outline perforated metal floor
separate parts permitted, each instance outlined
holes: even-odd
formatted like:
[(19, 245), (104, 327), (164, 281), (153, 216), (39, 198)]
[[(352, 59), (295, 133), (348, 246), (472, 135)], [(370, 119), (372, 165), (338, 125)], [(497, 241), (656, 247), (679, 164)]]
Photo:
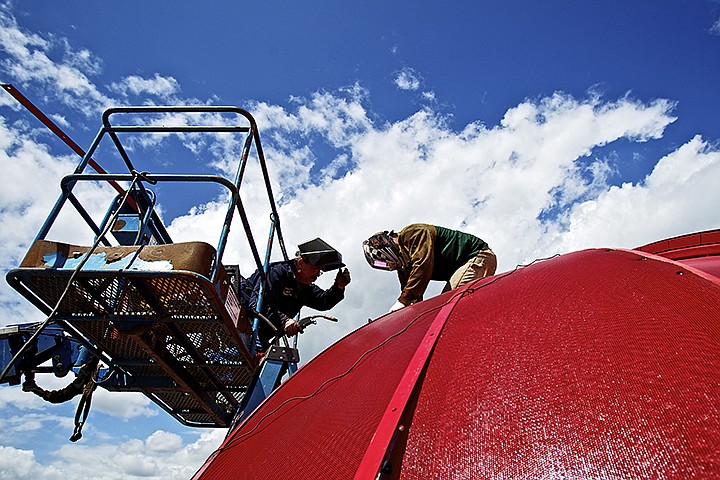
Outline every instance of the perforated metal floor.
[[(236, 324), (212, 283), (200, 275), (189, 272), (81, 271), (77, 275), (58, 308), (56, 318), (65, 322), (110, 357), (114, 365), (126, 373), (117, 385), (102, 385), (109, 390), (143, 392), (181, 422), (192, 426), (225, 427), (229, 425), (254, 371), (255, 363), (249, 354)], [(21, 290), (31, 294), (50, 310), (55, 306), (67, 285), (73, 270), (37, 269), (16, 269), (7, 274), (9, 282)], [(232, 291), (229, 306), (237, 302)], [(241, 324), (239, 330), (247, 328)]]

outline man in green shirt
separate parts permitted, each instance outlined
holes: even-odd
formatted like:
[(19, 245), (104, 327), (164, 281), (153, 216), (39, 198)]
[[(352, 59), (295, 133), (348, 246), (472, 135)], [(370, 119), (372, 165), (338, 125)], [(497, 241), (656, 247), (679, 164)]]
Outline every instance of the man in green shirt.
[(397, 271), (402, 291), (397, 301), (389, 311), (393, 311), (421, 300), (430, 280), (446, 281), (445, 291), (457, 288), (476, 279), (494, 275), (497, 263), (496, 256), (485, 241), (470, 234), (438, 226), (417, 223), (406, 226), (400, 232), (388, 231), (376, 233), (362, 243), (366, 259), (373, 268)]

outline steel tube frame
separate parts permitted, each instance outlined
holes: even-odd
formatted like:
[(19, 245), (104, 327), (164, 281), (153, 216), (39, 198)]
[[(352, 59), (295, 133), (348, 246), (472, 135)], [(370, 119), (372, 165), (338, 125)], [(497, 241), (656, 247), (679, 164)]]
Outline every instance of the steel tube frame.
[[(88, 181), (107, 182), (124, 195), (128, 193), (116, 182), (127, 181), (142, 191), (145, 187), (143, 182), (195, 182), (216, 183), (229, 190), (230, 196), (209, 280), (216, 284), (236, 209), (241, 221), (256, 265), (263, 278), (258, 307), (261, 308), (273, 244), (276, 237), (285, 260), (289, 260), (283, 237), (269, 174), (256, 122), (250, 113), (237, 107), (189, 106), (148, 106), (144, 107), (122, 107), (106, 109), (102, 117), (102, 126), (95, 136), (87, 151), (83, 151), (50, 121), (44, 123), (82, 157), (73, 173), (63, 178), (61, 182), (61, 193), (34, 240), (45, 240), (68, 200), (99, 240), (109, 246), (108, 238), (98, 238), (102, 233), (95, 221), (73, 192), (78, 182)], [(178, 175), (138, 173), (119, 137), (120, 133), (138, 133), (142, 134), (163, 133), (237, 133), (244, 134), (234, 180), (215, 175)], [(271, 221), (264, 261), (260, 257), (240, 194), (241, 186), (253, 146), (266, 189)], [(176, 126), (154, 125), (113, 125), (110, 120), (122, 115), (149, 114), (232, 114), (242, 116), (248, 124), (238, 125), (184, 125)], [(107, 134), (127, 169), (127, 173), (108, 173), (97, 165), (92, 158)], [(69, 323), (60, 319), (55, 319), (55, 323), (75, 337), (83, 345), (109, 365), (114, 365), (110, 358)], [(142, 208), (129, 200), (128, 204), (147, 222), (151, 217), (161, 237), (157, 240), (171, 242), (170, 238), (151, 204)], [(210, 405), (209, 414), (220, 424), (224, 423), (223, 413), (196, 387), (189, 389), (207, 401), (199, 403)], [(21, 283), (14, 288), (43, 311), (47, 311), (47, 306)], [(193, 387), (192, 378), (174, 378), (189, 387)], [(42, 121), (43, 113), (33, 106), (31, 112)], [(253, 340), (257, 334), (258, 322), (254, 318), (253, 327)], [(89, 164), (98, 174), (84, 173)], [(122, 368), (115, 364), (119, 374), (128, 375)], [(213, 383), (218, 387), (218, 379), (213, 377)], [(32, 108), (21, 101), (26, 108)], [(251, 349), (255, 348), (254, 340)]]
[[(225, 250), (234, 212), (238, 211), (257, 269), (264, 272), (264, 264), (258, 251), (252, 230), (239, 193), (250, 152), (254, 143), (268, 197), (273, 225), (273, 238), (276, 234), (284, 259), (288, 259), (268, 171), (256, 123), (251, 114), (242, 108), (227, 106), (144, 106), (140, 107), (119, 107), (107, 109), (102, 116), (103, 125), (72, 175), (65, 177), (61, 184), (61, 194), (35, 239), (45, 239), (68, 198), (75, 208), (91, 229), (97, 234), (97, 227), (86, 212), (72, 196), (72, 191), (77, 181), (106, 181), (114, 184), (118, 181), (129, 181), (133, 178), (131, 174), (83, 173), (104, 136), (108, 134), (129, 171), (134, 171), (135, 167), (126, 152), (116, 133), (153, 133), (212, 132), (246, 133), (234, 182), (223, 177), (211, 175), (163, 175), (147, 174), (145, 178), (156, 181), (216, 182), (231, 190), (231, 197), (217, 246), (215, 264), (211, 272), (211, 281), (216, 281), (220, 264)], [(248, 122), (250, 126), (206, 125), (199, 126), (113, 125), (110, 118), (122, 115), (145, 114), (164, 114), (173, 113), (226, 113), (240, 115)], [(161, 223), (152, 213), (154, 222), (164, 230)], [(103, 243), (108, 244), (107, 239), (103, 239)], [(78, 153), (83, 151), (77, 148)]]

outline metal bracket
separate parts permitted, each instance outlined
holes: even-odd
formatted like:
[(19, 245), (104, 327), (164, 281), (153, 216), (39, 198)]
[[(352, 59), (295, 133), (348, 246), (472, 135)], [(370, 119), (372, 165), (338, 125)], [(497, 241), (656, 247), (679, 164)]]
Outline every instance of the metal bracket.
[(283, 347), (275, 345), (272, 345), (266, 354), (266, 360), (275, 360), (292, 363), (299, 363), (300, 359), (298, 349), (289, 347)]

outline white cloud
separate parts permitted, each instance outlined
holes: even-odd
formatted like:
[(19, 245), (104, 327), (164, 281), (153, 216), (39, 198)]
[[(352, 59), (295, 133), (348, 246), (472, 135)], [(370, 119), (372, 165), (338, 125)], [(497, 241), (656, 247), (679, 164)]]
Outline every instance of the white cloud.
[(80, 443), (63, 445), (58, 448), (49, 463), (39, 462), (33, 451), (0, 445), (0, 477), (18, 479), (59, 479), (74, 478), (80, 480), (102, 478), (112, 480), (139, 478), (158, 480), (170, 478), (190, 478), (212, 452), (220, 445), (225, 435), (224, 429), (198, 431), (191, 443), (185, 444), (180, 436), (168, 432), (156, 431), (144, 441), (136, 440), (90, 445)]
[(713, 35), (720, 35), (720, 19), (718, 19), (714, 21), (713, 24), (710, 29), (710, 33)]
[(179, 91), (179, 85), (176, 79), (155, 74), (154, 78), (144, 78), (137, 75), (132, 75), (125, 78), (122, 82), (114, 83), (111, 86), (112, 90), (126, 96), (129, 94), (136, 95), (151, 95), (156, 96), (162, 99), (169, 99)]
[[(28, 248), (60, 194), (60, 181), (62, 177), (72, 172), (79, 157), (52, 154), (47, 145), (38, 142), (38, 138), (43, 139), (45, 134), (27, 130), (23, 121), (8, 125), (5, 117), (0, 117), (0, 163), (3, 167), (3, 186), (0, 190), (0, 222), (7, 227), (0, 230), (0, 266), (6, 271), (19, 265)], [(37, 311), (28, 307), (27, 301), (20, 301), (19, 295), (10, 289), (6, 282), (0, 282), (0, 300), (5, 307), (0, 312), (0, 324), (17, 323), (19, 318), (26, 322), (43, 320)], [(53, 239), (72, 243), (92, 241), (91, 231), (86, 228), (82, 229), (78, 227), (81, 218), (77, 215), (70, 214), (60, 218), (52, 232)], [(105, 211), (111, 197), (110, 188), (106, 186), (99, 189), (81, 185), (77, 193), (89, 211), (96, 213)], [(30, 188), (31, 185), (42, 185), (44, 188)], [(78, 232), (85, 232), (80, 237)]]
[[(90, 52), (85, 49), (74, 51), (65, 39), (44, 38), (38, 34), (30, 33), (19, 27), (15, 19), (7, 10), (8, 6), (4, 4), (0, 10), (0, 49), (4, 50), (8, 56), (1, 64), (7, 75), (15, 81), (22, 83), (36, 82), (50, 87), (47, 92), (52, 92), (68, 106), (93, 114), (97, 114), (110, 103), (108, 98), (98, 90), (82, 69), (87, 69), (91, 75), (99, 70), (99, 61), (93, 58)], [(54, 49), (58, 50), (56, 55)]]
[(421, 84), (421, 78), (417, 72), (413, 69), (409, 67), (405, 67), (395, 74), (394, 78), (394, 82), (397, 87), (402, 90), (410, 90), (414, 91), (419, 89)]
[[(13, 408), (21, 409), (30, 411), (43, 409), (47, 404), (41, 398), (34, 395), (29, 395), (27, 392), (23, 392), (19, 386), (15, 387), (5, 387), (0, 389), (0, 409)], [(49, 387), (43, 385), (44, 389)]]
[(154, 432), (151, 436), (147, 438), (146, 443), (147, 448), (153, 451), (160, 452), (169, 452), (176, 451), (182, 447), (183, 439), (179, 435), (159, 430)]
[[(144, 97), (148, 95), (156, 96), (165, 103), (173, 99), (179, 88), (177, 80), (172, 77), (155, 74), (149, 78), (144, 78), (138, 75), (131, 75), (119, 82), (112, 83), (109, 88), (123, 97), (123, 101), (105, 94), (92, 79), (102, 73), (102, 61), (86, 48), (74, 49), (67, 38), (50, 35), (43, 36), (20, 27), (10, 11), (10, 5), (3, 3), (0, 7), (0, 51), (4, 51), (8, 56), (0, 62), (6, 76), (22, 86), (32, 84), (45, 86), (48, 99), (58, 100), (67, 108), (81, 112), (93, 119), (98, 118), (103, 109), (125, 103), (129, 95)], [(7, 98), (2, 98), (0, 104), (11, 104)]]
[(94, 411), (104, 413), (108, 415), (126, 420), (136, 419), (139, 417), (152, 417), (157, 415), (157, 411), (150, 400), (140, 393), (129, 392), (117, 393), (109, 392), (99, 387), (94, 393), (92, 403)]
[(63, 473), (52, 466), (43, 466), (38, 463), (35, 457), (34, 452), (26, 450), (22, 450), (7, 446), (0, 446), (0, 477), (10, 479), (22, 480), (23, 479), (36, 479), (40, 478), (49, 479), (59, 479), (63, 478)]
[(436, 96), (434, 92), (430, 91), (425, 91), (427, 92), (423, 92), (422, 95), (423, 99), (424, 99), (429, 102), (435, 102), (436, 100)]
[(720, 212), (706, 207), (720, 201), (720, 195), (714, 187), (713, 179), (717, 179), (720, 174), (720, 153), (697, 135), (678, 149), (659, 160), (652, 172), (639, 184), (625, 183), (619, 186), (612, 186), (598, 195), (595, 199), (578, 204), (568, 214), (569, 225), (561, 235), (564, 250), (572, 250), (596, 244), (599, 237), (603, 240), (603, 246), (632, 248), (660, 239), (715, 227), (720, 224)]

